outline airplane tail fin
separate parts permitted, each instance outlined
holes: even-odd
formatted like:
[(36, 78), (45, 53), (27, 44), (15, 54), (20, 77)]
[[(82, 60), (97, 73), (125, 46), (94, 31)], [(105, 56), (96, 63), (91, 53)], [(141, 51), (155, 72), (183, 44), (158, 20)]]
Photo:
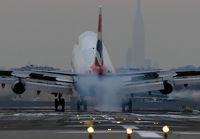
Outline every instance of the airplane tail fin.
[(102, 35), (102, 6), (99, 6), (99, 14), (98, 29), (98, 35), (96, 47), (96, 52), (94, 64), (91, 66), (91, 70), (92, 69), (94, 73), (101, 75), (106, 73), (106, 68), (103, 62), (103, 50)]
[(98, 37), (97, 40), (98, 38), (97, 42), (96, 47), (96, 52), (95, 65), (102, 66), (103, 66), (103, 50), (102, 35), (102, 6), (99, 6), (99, 14), (98, 29)]

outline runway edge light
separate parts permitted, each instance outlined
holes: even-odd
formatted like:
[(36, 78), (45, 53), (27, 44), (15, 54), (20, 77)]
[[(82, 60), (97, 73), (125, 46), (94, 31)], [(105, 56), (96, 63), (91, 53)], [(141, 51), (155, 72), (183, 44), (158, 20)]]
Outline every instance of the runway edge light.
[(94, 132), (94, 128), (93, 127), (89, 127), (87, 128), (88, 134), (89, 132), (88, 138), (91, 139), (93, 138), (93, 135), (92, 135)]
[(164, 133), (168, 133), (169, 132), (169, 128), (166, 124), (165, 127), (164, 125), (162, 129)]
[(164, 127), (163, 125), (162, 131), (165, 133), (163, 135), (165, 139), (169, 138), (168, 137), (168, 134), (166, 134), (170, 131), (168, 126), (166, 124)]
[(132, 128), (127, 128), (126, 131), (127, 135), (127, 139), (131, 139), (131, 135), (133, 131)]

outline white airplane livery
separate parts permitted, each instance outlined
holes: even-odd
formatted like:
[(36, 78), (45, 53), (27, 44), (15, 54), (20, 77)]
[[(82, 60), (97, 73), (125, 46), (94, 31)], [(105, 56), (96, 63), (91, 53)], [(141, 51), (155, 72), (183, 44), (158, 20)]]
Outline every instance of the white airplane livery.
[[(73, 95), (74, 92), (78, 92), (80, 96), (80, 100), (77, 101), (77, 111), (87, 111), (87, 100), (84, 99), (85, 96), (90, 95), (95, 96), (96, 92), (100, 92), (99, 96), (105, 96), (109, 99), (113, 99), (107, 94), (111, 91), (116, 91), (116, 94), (120, 93), (120, 97), (124, 95), (125, 96), (135, 93), (142, 92), (146, 92), (159, 91), (163, 94), (169, 94), (173, 92), (173, 88), (178, 85), (182, 85), (186, 87), (192, 84), (200, 84), (200, 71), (181, 71), (177, 72), (173, 71), (153, 71), (122, 73), (116, 72), (113, 66), (105, 46), (104, 46), (102, 38), (102, 9), (103, 8), (99, 7), (99, 12), (98, 33), (93, 32), (89, 31), (84, 33), (80, 35), (75, 45), (73, 51), (72, 64), (72, 72), (35, 70), (26, 71), (16, 70), (0, 70), (0, 82), (2, 89), (7, 85), (9, 85), (15, 94), (21, 94), (28, 90), (34, 90), (38, 95), (43, 92), (50, 93), (55, 96), (55, 109), (57, 112), (60, 105), (62, 107), (60, 111), (65, 111), (65, 100), (62, 96), (65, 94)], [(122, 109), (124, 112), (128, 106), (129, 112), (132, 108), (132, 101), (128, 98), (122, 101)], [(105, 86), (108, 88), (105, 92)], [(112, 85), (117, 82), (118, 84)]]

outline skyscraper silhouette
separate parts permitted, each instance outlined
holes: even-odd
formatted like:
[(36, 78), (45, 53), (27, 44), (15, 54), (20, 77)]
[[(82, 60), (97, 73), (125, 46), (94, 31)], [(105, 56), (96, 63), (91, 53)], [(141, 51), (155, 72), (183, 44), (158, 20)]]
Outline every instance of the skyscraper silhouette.
[[(134, 23), (133, 38), (133, 47), (128, 49), (127, 54), (127, 66), (130, 67), (139, 68), (147, 66), (145, 65), (144, 50), (144, 32), (144, 25), (143, 16), (141, 10), (141, 4), (140, 0), (137, 0), (137, 8), (136, 15), (134, 19)], [(129, 52), (128, 51), (131, 51), (131, 53)]]
[(144, 27), (143, 16), (141, 11), (141, 7), (140, 0), (137, 0), (137, 8), (136, 15), (134, 20), (134, 24), (133, 41), (133, 66), (136, 67), (144, 67), (145, 62), (144, 57)]

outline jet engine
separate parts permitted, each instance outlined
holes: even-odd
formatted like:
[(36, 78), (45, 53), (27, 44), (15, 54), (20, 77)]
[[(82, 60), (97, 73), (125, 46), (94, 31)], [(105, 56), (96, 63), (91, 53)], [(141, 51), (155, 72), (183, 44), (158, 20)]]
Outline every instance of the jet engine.
[(167, 94), (166, 95), (171, 93), (173, 90), (173, 85), (167, 81), (164, 81), (163, 84), (164, 85), (164, 89), (159, 91), (163, 94)]
[(21, 94), (25, 92), (26, 88), (25, 90), (25, 82), (23, 80), (19, 79), (15, 81), (11, 88), (12, 88), (13, 92), (17, 94)]

